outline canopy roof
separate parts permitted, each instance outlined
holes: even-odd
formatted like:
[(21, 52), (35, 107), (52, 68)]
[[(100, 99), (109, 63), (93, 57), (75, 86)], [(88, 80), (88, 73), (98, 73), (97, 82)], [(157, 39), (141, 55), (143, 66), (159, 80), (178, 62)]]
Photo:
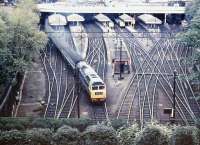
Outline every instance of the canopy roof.
[(159, 19), (149, 14), (143, 14), (137, 17), (146, 24), (162, 24), (162, 21)]
[(112, 21), (108, 18), (110, 17), (106, 17), (108, 16), (101, 14), (99, 14), (95, 16), (96, 19), (101, 22), (107, 22)]
[(66, 25), (67, 24), (67, 20), (66, 20), (65, 16), (64, 16), (60, 14), (53, 14), (49, 16), (48, 19), (50, 25)]
[(135, 19), (132, 17), (126, 14), (124, 14), (118, 17), (123, 20), (125, 22), (131, 22), (135, 23)]
[(84, 17), (81, 16), (77, 14), (72, 14), (67, 16), (67, 20), (70, 22), (80, 22), (85, 21)]

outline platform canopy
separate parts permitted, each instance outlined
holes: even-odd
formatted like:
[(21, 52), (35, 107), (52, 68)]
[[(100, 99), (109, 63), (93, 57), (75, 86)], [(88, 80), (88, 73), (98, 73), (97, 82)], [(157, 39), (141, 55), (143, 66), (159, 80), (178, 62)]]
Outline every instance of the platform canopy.
[(125, 22), (130, 22), (135, 23), (135, 19), (132, 17), (126, 14), (124, 14), (118, 17)]
[(101, 22), (109, 22), (112, 21), (108, 18), (110, 17), (106, 17), (108, 16), (101, 14), (99, 14), (95, 16), (96, 19)]
[(143, 14), (137, 17), (146, 24), (162, 24), (162, 21), (159, 19), (149, 14)]
[(81, 16), (77, 14), (72, 14), (67, 16), (67, 20), (70, 22), (81, 22), (85, 21), (84, 17)]
[(48, 19), (50, 25), (66, 25), (67, 24), (67, 20), (66, 20), (65, 16), (64, 16), (60, 14), (53, 14), (49, 16)]

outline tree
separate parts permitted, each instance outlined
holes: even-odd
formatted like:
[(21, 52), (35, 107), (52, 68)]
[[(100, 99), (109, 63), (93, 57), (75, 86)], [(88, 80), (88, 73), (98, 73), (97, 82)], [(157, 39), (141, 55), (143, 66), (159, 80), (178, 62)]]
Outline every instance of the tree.
[(177, 35), (177, 37), (178, 41), (186, 43), (191, 49), (192, 47), (193, 54), (188, 60), (190, 61), (188, 61), (191, 67), (192, 66), (193, 66), (192, 71), (189, 75), (189, 79), (194, 82), (194, 81), (199, 82), (200, 78), (200, 73), (198, 69), (196, 68), (200, 68), (200, 0), (194, 0), (192, 4), (192, 5), (189, 6), (186, 11), (186, 18), (189, 24), (189, 26), (182, 32)]
[(17, 72), (22, 73), (29, 67), (32, 62), (33, 58), (38, 57), (39, 55), (40, 49), (44, 48), (46, 45), (47, 41), (47, 37), (44, 32), (39, 31), (38, 22), (39, 24), (39, 17), (35, 11), (35, 7), (34, 2), (33, 0), (28, 0), (24, 1), (20, 1), (20, 4), (14, 9), (8, 12), (1, 9), (0, 16), (0, 71), (0, 85), (3, 84), (15, 75)]

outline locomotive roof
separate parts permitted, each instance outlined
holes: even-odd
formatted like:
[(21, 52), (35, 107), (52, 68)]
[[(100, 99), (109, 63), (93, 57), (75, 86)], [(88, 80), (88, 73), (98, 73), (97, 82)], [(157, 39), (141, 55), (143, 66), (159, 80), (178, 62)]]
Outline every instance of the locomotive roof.
[(99, 76), (94, 70), (91, 66), (87, 65), (85, 65), (81, 68), (84, 70), (85, 75), (89, 77), (91, 82), (91, 83), (96, 82), (102, 82), (103, 84), (103, 81)]

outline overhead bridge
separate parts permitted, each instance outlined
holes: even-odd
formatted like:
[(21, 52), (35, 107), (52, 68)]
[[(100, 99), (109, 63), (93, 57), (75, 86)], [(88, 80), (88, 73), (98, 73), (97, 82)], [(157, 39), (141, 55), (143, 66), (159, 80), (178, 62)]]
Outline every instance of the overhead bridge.
[(108, 6), (100, 5), (94, 6), (96, 5), (72, 5), (52, 3), (46, 3), (42, 4), (38, 4), (37, 6), (37, 9), (41, 12), (64, 13), (69, 14), (73, 13), (77, 13), (81, 14), (81, 13), (85, 14), (94, 13), (102, 13), (106, 14), (111, 13), (117, 13), (138, 14), (142, 13), (151, 14), (184, 14), (186, 8), (181, 6), (177, 6), (159, 5), (147, 4), (139, 5), (141, 4), (129, 5), (114, 5)]

